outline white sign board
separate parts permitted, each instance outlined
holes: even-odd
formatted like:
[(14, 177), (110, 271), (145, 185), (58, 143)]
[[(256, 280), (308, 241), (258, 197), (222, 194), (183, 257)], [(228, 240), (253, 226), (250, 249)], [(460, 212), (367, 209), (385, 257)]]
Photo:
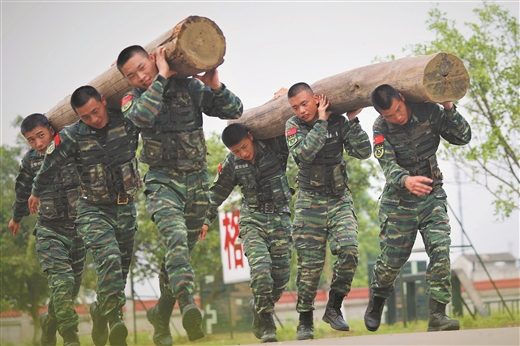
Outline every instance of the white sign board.
[(225, 284), (229, 284), (234, 283), (248, 281), (250, 280), (250, 269), (239, 236), (239, 224), (238, 226), (239, 211), (237, 210), (232, 213), (219, 213), (219, 224), (221, 252), (221, 256), (223, 268), (223, 279)]

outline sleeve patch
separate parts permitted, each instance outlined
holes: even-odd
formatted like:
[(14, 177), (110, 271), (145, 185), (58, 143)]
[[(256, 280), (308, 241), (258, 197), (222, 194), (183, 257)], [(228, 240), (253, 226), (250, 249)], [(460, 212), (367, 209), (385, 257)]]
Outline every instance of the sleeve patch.
[(133, 95), (131, 94), (129, 94), (122, 99), (121, 104), (121, 109), (124, 113), (130, 107), (132, 103)]
[(380, 134), (374, 137), (374, 145), (376, 145), (380, 144), (384, 142), (384, 136), (381, 134)]
[(220, 163), (217, 170), (219, 174), (221, 173), (222, 169), (222, 163)]
[(295, 135), (297, 132), (297, 128), (296, 126), (286, 131), (286, 136), (288, 137), (292, 135)]
[(55, 137), (54, 135), (54, 140), (55, 146), (58, 146), (61, 142), (61, 138), (59, 134), (60, 133), (56, 133)]

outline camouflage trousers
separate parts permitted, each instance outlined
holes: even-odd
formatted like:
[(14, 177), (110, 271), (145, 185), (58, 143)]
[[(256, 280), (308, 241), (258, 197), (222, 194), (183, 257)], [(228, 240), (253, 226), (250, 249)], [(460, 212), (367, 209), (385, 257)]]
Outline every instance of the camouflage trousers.
[(293, 222), (293, 231), (292, 236), (298, 259), (298, 274), (297, 278), (298, 300), (296, 309), (300, 313), (314, 310), (314, 302), (325, 261), (327, 241), (333, 255), (338, 256), (333, 266), (333, 274), (330, 289), (347, 296), (351, 289), (351, 285), (358, 263), (357, 217), (354, 212), (352, 199), (347, 191), (341, 196), (327, 196), (309, 191), (299, 190), (295, 203), (295, 216)]
[(46, 273), (51, 296), (48, 306), (48, 312), (50, 317), (57, 320), (58, 331), (62, 334), (70, 328), (76, 329), (79, 323), (79, 318), (74, 307), (74, 302), (78, 295), (81, 284), (84, 267), (86, 250), (82, 239), (77, 234), (73, 224), (66, 228), (65, 223), (45, 222), (38, 222), (36, 226), (36, 248), (41, 269)]
[(252, 291), (255, 303), (255, 308), (258, 313), (273, 312), (275, 303), (280, 299), (287, 286), (290, 276), (291, 248), (291, 222), (289, 213), (276, 213), (270, 214), (250, 211), (243, 207), (239, 219), (240, 236), (250, 268), (250, 287)]
[(136, 229), (136, 213), (135, 204), (132, 199), (127, 205), (109, 204), (91, 204), (80, 201), (78, 208), (78, 215), (76, 221), (78, 232), (83, 238), (86, 247), (91, 249), (97, 275), (97, 299), (102, 316), (106, 316), (115, 310), (121, 309), (126, 304), (125, 288), (134, 249), (134, 240)]
[(451, 231), (446, 206), (446, 195), (443, 188), (434, 193), (421, 197), (409, 194), (405, 197), (401, 197), (398, 205), (381, 204), (379, 212), (380, 230), (379, 240), (381, 252), (373, 269), (373, 278), (370, 286), (376, 296), (388, 298), (393, 291), (395, 281), (401, 269), (409, 258), (419, 230), (422, 236), (429, 262), (426, 273), (427, 294), (435, 300), (445, 304), (449, 303), (451, 299), (451, 276), (449, 250), (451, 242), (450, 235)]
[[(162, 235), (163, 240), (166, 246), (165, 263), (165, 268), (173, 294), (177, 299), (183, 292), (192, 295), (194, 290), (194, 272), (190, 262), (190, 253), (197, 242), (209, 203), (209, 182), (207, 170), (192, 172), (154, 168), (150, 168), (145, 177), (146, 187), (145, 191), (147, 212), (155, 223)], [(162, 287), (166, 288), (163, 282)], [(168, 289), (163, 293), (167, 294)]]

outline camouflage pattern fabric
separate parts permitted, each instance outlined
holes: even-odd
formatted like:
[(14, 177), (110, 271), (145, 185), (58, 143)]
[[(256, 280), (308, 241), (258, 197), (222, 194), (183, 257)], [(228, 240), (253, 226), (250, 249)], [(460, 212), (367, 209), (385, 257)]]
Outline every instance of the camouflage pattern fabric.
[[(93, 203), (84, 198), (80, 198), (77, 209), (76, 225), (78, 234), (83, 238), (86, 247), (91, 249), (97, 273), (97, 298), (101, 314), (106, 316), (111, 312), (122, 307), (126, 302), (124, 290), (133, 253), (134, 237), (136, 230), (136, 212), (133, 197), (128, 198), (128, 204), (117, 204), (117, 193), (114, 198), (109, 198), (110, 202), (100, 203)], [(59, 134), (61, 141), (51, 153), (47, 153), (38, 174), (33, 183), (32, 192), (34, 196), (39, 197), (45, 185), (50, 183), (62, 164), (71, 156), (75, 159), (82, 186), (89, 185), (93, 186), (100, 181), (90, 181), (90, 171), (86, 171), (82, 161), (81, 151), (92, 135), (96, 135), (96, 140), (103, 146), (117, 133), (125, 133), (125, 137), (119, 140), (124, 141), (126, 150), (110, 151), (105, 151), (108, 158), (100, 158), (101, 162), (122, 163), (120, 158), (125, 157), (131, 162), (135, 155), (139, 133), (139, 129), (119, 113), (109, 112), (109, 117), (118, 121), (109, 121), (104, 129), (94, 131), (80, 120), (73, 124), (64, 128)], [(125, 175), (116, 175), (107, 192), (113, 196), (117, 186), (123, 186)], [(110, 167), (102, 165), (97, 166), (104, 170), (100, 177), (109, 175)], [(84, 194), (91, 189), (83, 189)], [(122, 125), (125, 130), (119, 131)], [(98, 196), (101, 200), (105, 200), (102, 196)], [(83, 196), (88, 198), (94, 196)]]
[[(325, 259), (327, 240), (333, 254), (337, 256), (333, 269), (333, 276), (331, 282), (331, 290), (347, 295), (350, 291), (352, 279), (354, 275), (358, 264), (357, 219), (353, 209), (353, 202), (347, 187), (341, 195), (333, 195), (300, 189), (297, 194), (295, 205), (295, 216), (293, 222), (293, 241), (298, 257), (298, 275), (297, 279), (298, 293), (298, 300), (296, 310), (300, 313), (314, 310), (314, 302)], [(331, 114), (329, 121), (339, 121), (341, 125), (341, 133), (328, 133), (328, 122), (318, 119), (312, 127), (294, 115), (286, 124), (286, 138), (290, 152), (296, 162), (303, 162), (311, 164), (316, 159), (319, 152), (326, 149), (327, 142), (333, 144), (330, 138), (340, 136), (343, 146), (335, 146), (340, 150), (345, 150), (348, 155), (360, 159), (365, 159), (371, 156), (371, 147), (369, 137), (362, 128), (357, 117), (350, 121), (343, 116)], [(341, 157), (341, 153), (331, 153), (329, 154)]]
[(291, 222), (289, 213), (277, 213), (269, 214), (257, 212), (252, 212), (243, 208), (239, 219), (240, 235), (243, 244), (244, 252), (250, 267), (250, 287), (253, 294), (257, 314), (274, 312), (274, 305), (281, 297), (286, 288), (290, 277), (291, 245)]
[[(288, 152), (284, 136), (253, 142), (257, 149), (254, 163), (240, 159), (231, 153), (227, 154), (210, 189), (210, 206), (204, 223), (210, 225), (218, 216), (218, 207), (225, 201), (236, 186), (240, 186), (243, 194), (242, 207), (239, 219), (240, 236), (250, 268), (250, 285), (253, 295), (257, 313), (273, 313), (274, 305), (280, 298), (287, 285), (290, 275), (291, 247), (291, 223), (288, 203), (290, 202), (292, 195), (285, 172), (288, 158)], [(269, 196), (274, 206), (273, 213), (266, 213), (262, 210), (256, 209), (248, 203), (254, 203), (258, 208), (261, 204), (260, 195)]]
[[(48, 309), (49, 316), (57, 321), (58, 331), (62, 333), (72, 327), (76, 328), (79, 323), (79, 318), (73, 306), (81, 285), (86, 252), (83, 240), (78, 236), (73, 222), (76, 216), (77, 192), (74, 199), (69, 200), (68, 197), (72, 195), (69, 191), (77, 189), (78, 181), (70, 176), (71, 171), (75, 171), (73, 160), (68, 159), (62, 169), (54, 178), (50, 184), (44, 187), (41, 197), (48, 197), (53, 201), (52, 206), (61, 210), (47, 210), (43, 214), (40, 206), (39, 213), (39, 220), (35, 226), (36, 246), (41, 270), (46, 273), (51, 294)], [(33, 180), (38, 172), (45, 156), (32, 148), (26, 152), (22, 160), (15, 184), (15, 200), (13, 204), (13, 220), (20, 223), (23, 217), (29, 215), (28, 204)]]
[(82, 280), (86, 251), (84, 243), (80, 236), (76, 236), (76, 231), (73, 225), (69, 229), (70, 235), (67, 236), (60, 233), (64, 233), (64, 225), (54, 222), (48, 222), (46, 223), (38, 222), (36, 226), (36, 248), (41, 269), (46, 273), (51, 294), (48, 309), (49, 315), (53, 318), (57, 320), (58, 331), (62, 334), (71, 328), (77, 329), (79, 322), (79, 318), (74, 308), (74, 303), (78, 295)]
[(125, 205), (112, 204), (108, 205), (100, 204), (93, 204), (80, 200), (78, 207), (78, 216), (76, 221), (78, 233), (83, 237), (86, 247), (91, 249), (97, 274), (97, 299), (102, 316), (107, 316), (113, 311), (121, 308), (126, 304), (125, 288), (134, 249), (134, 238), (136, 230), (136, 212), (134, 200)]
[[(141, 154), (150, 166), (145, 178), (145, 189), (147, 213), (156, 224), (166, 245), (165, 268), (168, 274), (170, 287), (177, 298), (183, 293), (193, 294), (194, 286), (194, 273), (189, 260), (191, 251), (197, 242), (208, 206), (209, 198), (208, 194), (209, 182), (205, 156), (182, 161), (180, 157), (168, 159), (164, 156), (175, 156), (173, 152), (166, 152), (181, 147), (183, 154), (188, 156), (198, 152), (206, 153), (202, 127), (202, 113), (224, 119), (236, 119), (242, 114), (243, 108), (242, 102), (222, 84), (220, 90), (213, 90), (195, 78), (191, 78), (179, 80), (172, 77), (167, 79), (158, 74), (148, 89), (142, 90), (135, 88), (123, 98), (122, 111), (125, 117), (143, 130), (143, 150)], [(168, 137), (172, 132), (178, 140), (175, 144)], [(156, 141), (163, 138), (165, 143)], [(162, 123), (157, 127), (156, 121)]]
[(351, 289), (351, 285), (358, 263), (357, 218), (353, 209), (353, 201), (347, 190), (343, 196), (326, 196), (313, 192), (299, 190), (296, 197), (292, 236), (298, 259), (298, 274), (297, 278), (298, 298), (296, 310), (300, 313), (314, 310), (314, 302), (325, 261), (327, 241), (333, 255), (338, 256), (333, 266), (333, 276), (331, 282), (330, 289), (347, 296)]
[[(386, 298), (392, 293), (396, 277), (409, 257), (418, 231), (420, 231), (430, 261), (426, 272), (427, 292), (434, 300), (447, 304), (451, 299), (451, 274), (449, 252), (451, 230), (446, 209), (446, 194), (442, 188), (442, 174), (439, 169), (435, 153), (442, 137), (451, 144), (462, 145), (469, 143), (471, 136), (470, 124), (456, 111), (446, 111), (436, 103), (407, 103), (413, 112), (407, 124), (402, 126), (390, 123), (380, 116), (375, 120), (373, 128), (374, 136), (374, 154), (383, 170), (386, 178), (386, 185), (381, 198), (379, 217), (381, 231), (379, 237), (381, 252), (374, 267), (371, 288), (377, 296)], [(403, 183), (410, 175), (422, 175), (418, 172), (434, 180), (432, 192), (428, 196), (419, 197), (409, 192)], [(415, 166), (410, 165), (411, 160), (416, 162)]]
[(199, 172), (169, 171), (165, 169), (157, 169), (148, 171), (145, 177), (145, 184), (146, 206), (147, 212), (156, 224), (161, 233), (167, 249), (165, 256), (166, 261), (165, 268), (168, 273), (170, 285), (176, 297), (185, 292), (191, 295), (194, 290), (194, 273), (190, 261), (190, 253), (197, 242), (206, 212), (209, 200), (208, 196), (209, 182), (207, 171), (203, 170)]

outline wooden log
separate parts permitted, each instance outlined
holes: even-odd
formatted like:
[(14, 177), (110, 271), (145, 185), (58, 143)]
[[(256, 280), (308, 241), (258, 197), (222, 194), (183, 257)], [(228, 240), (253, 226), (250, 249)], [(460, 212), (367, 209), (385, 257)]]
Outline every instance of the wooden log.
[[(351, 110), (371, 106), (370, 96), (372, 91), (381, 84), (391, 84), (403, 94), (407, 100), (417, 102), (427, 101), (432, 102), (455, 101), (461, 99), (465, 94), (469, 85), (469, 75), (460, 58), (450, 53), (441, 52), (429, 55), (404, 58), (392, 61), (364, 66), (322, 79), (310, 85), (316, 94), (326, 94), (330, 102), (329, 109), (336, 113), (341, 114)], [(294, 115), (285, 95), (263, 105), (246, 110), (240, 119), (227, 122), (229, 123), (237, 121), (244, 124), (258, 140), (283, 135), (286, 121)]]
[[(149, 53), (154, 54), (157, 48), (162, 45), (166, 47), (166, 57), (171, 69), (178, 72), (176, 78), (192, 76), (215, 68), (223, 64), (226, 47), (225, 38), (219, 27), (207, 17), (191, 16), (178, 23), (173, 29), (168, 31), (144, 47)], [(106, 98), (108, 108), (119, 109), (121, 100), (124, 94), (132, 89), (130, 85), (114, 65), (87, 84), (96, 88)], [(53, 126), (59, 131), (65, 126), (73, 123), (79, 119), (70, 106), (70, 94), (50, 110), (46, 114)]]

